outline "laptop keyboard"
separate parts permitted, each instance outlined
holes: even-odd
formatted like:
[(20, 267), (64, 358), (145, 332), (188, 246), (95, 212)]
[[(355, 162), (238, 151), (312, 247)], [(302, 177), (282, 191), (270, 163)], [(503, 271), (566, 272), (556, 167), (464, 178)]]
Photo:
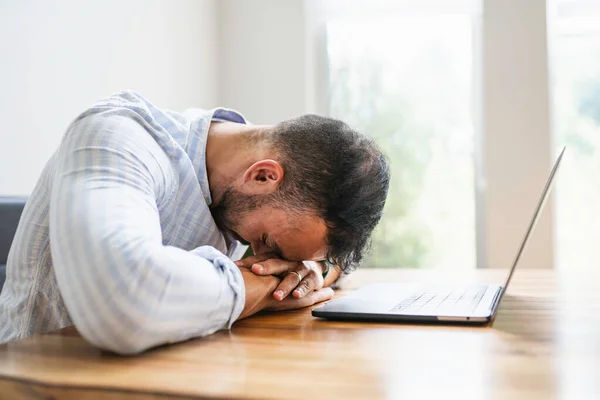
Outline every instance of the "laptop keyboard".
[(476, 286), (463, 288), (455, 290), (445, 290), (417, 292), (404, 299), (390, 310), (394, 312), (411, 313), (431, 313), (435, 312), (439, 313), (452, 311), (458, 313), (468, 313), (474, 311), (482, 300), (488, 286)]

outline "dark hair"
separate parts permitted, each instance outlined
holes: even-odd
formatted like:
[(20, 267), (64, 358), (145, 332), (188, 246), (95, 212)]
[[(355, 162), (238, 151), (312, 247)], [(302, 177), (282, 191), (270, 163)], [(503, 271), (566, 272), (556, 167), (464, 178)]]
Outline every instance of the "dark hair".
[(269, 133), (269, 141), (278, 153), (285, 172), (285, 178), (277, 191), (282, 200), (296, 210), (316, 212), (319, 217), (323, 218), (327, 226), (328, 261), (345, 271), (353, 269), (359, 264), (370, 246), (370, 238), (373, 230), (380, 220), (387, 195), (390, 177), (388, 161), (372, 139), (354, 130), (342, 121), (316, 115), (306, 115), (279, 123)]

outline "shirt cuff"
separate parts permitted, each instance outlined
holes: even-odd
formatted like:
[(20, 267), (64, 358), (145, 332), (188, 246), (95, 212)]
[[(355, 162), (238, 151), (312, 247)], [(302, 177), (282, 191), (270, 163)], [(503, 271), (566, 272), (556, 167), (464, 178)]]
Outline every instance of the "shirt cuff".
[[(219, 303), (231, 301), (233, 305), (226, 307), (230, 309), (228, 318), (225, 325), (229, 330), (242, 313), (245, 305), (245, 286), (243, 277), (239, 269), (232, 260), (213, 247), (209, 246), (202, 246), (192, 251), (193, 253), (210, 261), (224, 278), (223, 283), (224, 287), (221, 288), (221, 294), (219, 297)], [(218, 303), (215, 307), (216, 310), (222, 309), (223, 305)]]

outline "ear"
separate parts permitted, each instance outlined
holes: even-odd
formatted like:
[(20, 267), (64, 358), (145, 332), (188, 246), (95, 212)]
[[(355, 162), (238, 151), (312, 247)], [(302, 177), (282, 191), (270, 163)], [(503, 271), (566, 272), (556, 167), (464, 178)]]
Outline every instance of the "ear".
[(279, 185), (282, 181), (284, 176), (284, 170), (279, 162), (269, 159), (265, 159), (257, 162), (251, 165), (245, 172), (243, 176), (243, 187), (242, 191), (248, 194), (267, 194), (273, 192)]

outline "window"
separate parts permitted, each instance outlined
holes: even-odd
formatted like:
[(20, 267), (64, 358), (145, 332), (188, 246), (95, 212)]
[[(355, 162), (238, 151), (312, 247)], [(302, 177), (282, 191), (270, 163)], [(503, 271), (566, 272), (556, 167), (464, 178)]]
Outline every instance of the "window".
[[(578, 161), (583, 166), (569, 165), (585, 151), (595, 152), (598, 137), (593, 119), (597, 91), (591, 81), (598, 68), (596, 31), (600, 25), (591, 12), (599, 8), (597, 1), (575, 0), (526, 1), (486, 0), (379, 0), (363, 1), (341, 0), (309, 1), (312, 24), (325, 32), (312, 33), (316, 44), (314, 53), (326, 55), (326, 61), (316, 60), (314, 108), (349, 122), (375, 138), (391, 157), (392, 185), (383, 221), (374, 235), (374, 252), (363, 266), (384, 267), (439, 267), (458, 268), (483, 267), (506, 268), (510, 267), (556, 155), (554, 146), (570, 145), (557, 180), (559, 184), (541, 217), (520, 262), (520, 268), (554, 268), (557, 254), (564, 260), (582, 249), (584, 236), (591, 256), (598, 223), (591, 228), (590, 217), (598, 192), (589, 187), (585, 193), (565, 186), (592, 186), (600, 164), (590, 155)], [(559, 25), (550, 36), (553, 53), (548, 54), (548, 27), (554, 28), (547, 15), (556, 9), (556, 4), (561, 4), (558, 21), (571, 19), (571, 32), (565, 35)], [(586, 25), (572, 19), (577, 12), (592, 21)], [(553, 67), (554, 85), (549, 84), (549, 65)], [(557, 122), (557, 135), (552, 137), (551, 122)], [(587, 210), (568, 209), (585, 202)], [(556, 95), (551, 109), (549, 92)], [(572, 237), (573, 230), (579, 230), (579, 237)], [(589, 231), (580, 229), (585, 222)]]
[(567, 145), (570, 153), (568, 161), (563, 167), (561, 183), (557, 195), (556, 215), (557, 219), (557, 264), (559, 268), (597, 268), (599, 258), (598, 241), (600, 237), (600, 222), (597, 216), (597, 208), (600, 203), (600, 4), (596, 1), (561, 1), (554, 3), (550, 10), (549, 42), (550, 46), (550, 63), (552, 75), (552, 86), (555, 136), (557, 148)]
[(364, 263), (364, 267), (409, 267), (474, 268), (476, 264), (475, 177), (474, 78), (474, 26), (472, 12), (406, 12), (393, 9), (393, 12), (381, 12), (357, 18), (353, 15), (330, 18), (326, 24), (326, 43), (328, 70), (328, 106), (330, 115), (343, 120), (373, 137), (389, 156), (392, 173), (392, 181), (383, 219), (374, 234), (372, 255)]

